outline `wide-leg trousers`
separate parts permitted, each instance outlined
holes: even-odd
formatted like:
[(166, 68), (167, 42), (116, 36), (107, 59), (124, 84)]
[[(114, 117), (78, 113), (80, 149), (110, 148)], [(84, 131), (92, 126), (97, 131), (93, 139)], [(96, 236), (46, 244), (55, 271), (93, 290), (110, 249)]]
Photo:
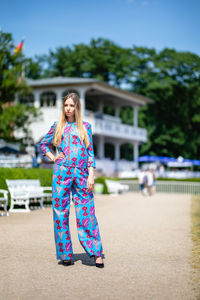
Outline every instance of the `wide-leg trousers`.
[(79, 240), (86, 253), (91, 257), (95, 255), (98, 256), (102, 256), (103, 249), (97, 219), (95, 215), (95, 209), (93, 192), (87, 192), (87, 180), (89, 173), (88, 168), (68, 167), (63, 165), (55, 164), (54, 165), (52, 180), (52, 191), (53, 201), (52, 205), (53, 209), (54, 233), (56, 249), (56, 257), (60, 260), (69, 260), (73, 259), (73, 251), (69, 225), (70, 203), (70, 195), (72, 192), (72, 199), (75, 207), (77, 228)]

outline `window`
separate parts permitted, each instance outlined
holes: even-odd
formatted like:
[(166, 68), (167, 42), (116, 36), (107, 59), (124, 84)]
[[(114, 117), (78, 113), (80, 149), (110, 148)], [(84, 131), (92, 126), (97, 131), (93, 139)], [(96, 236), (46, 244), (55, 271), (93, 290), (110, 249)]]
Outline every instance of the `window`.
[(52, 107), (56, 106), (56, 94), (54, 92), (48, 91), (50, 92), (43, 92), (40, 96), (40, 106), (43, 107)]
[(19, 95), (18, 99), (21, 104), (32, 106), (34, 105), (34, 95), (31, 93), (30, 93), (23, 95)]
[(125, 159), (131, 161), (133, 161), (133, 145), (129, 143), (125, 143), (121, 145), (120, 148), (120, 157), (121, 159)]
[(109, 143), (105, 143), (105, 157), (107, 158), (111, 158), (109, 159), (114, 160), (115, 156), (115, 149), (113, 144)]

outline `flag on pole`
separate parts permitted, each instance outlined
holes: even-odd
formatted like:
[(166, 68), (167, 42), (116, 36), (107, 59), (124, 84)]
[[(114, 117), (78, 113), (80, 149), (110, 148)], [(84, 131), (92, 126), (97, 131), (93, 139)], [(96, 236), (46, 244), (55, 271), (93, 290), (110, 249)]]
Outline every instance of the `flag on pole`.
[(18, 54), (22, 49), (24, 41), (23, 39), (17, 46), (14, 50), (14, 54)]

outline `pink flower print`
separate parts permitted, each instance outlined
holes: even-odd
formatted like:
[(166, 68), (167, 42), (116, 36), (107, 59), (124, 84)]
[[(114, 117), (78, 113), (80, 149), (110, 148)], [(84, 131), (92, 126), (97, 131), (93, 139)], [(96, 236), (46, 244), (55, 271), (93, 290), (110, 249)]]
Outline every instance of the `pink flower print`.
[(65, 211), (64, 218), (68, 218), (69, 216), (69, 212), (67, 208), (66, 210), (65, 208), (64, 213)]
[(83, 147), (82, 146), (81, 151), (82, 151), (81, 156), (84, 157), (86, 156), (85, 152), (85, 148)]
[(69, 169), (66, 173), (67, 175), (71, 175), (72, 174), (71, 169), (71, 167), (67, 168)]
[(86, 243), (89, 248), (92, 248), (93, 247), (93, 243), (92, 240), (87, 240), (87, 242)]
[(76, 144), (74, 145), (78, 144), (77, 138), (79, 138), (75, 135), (72, 136), (73, 139), (72, 144)]
[(91, 142), (89, 144), (88, 150), (91, 151), (92, 151)]
[(84, 243), (81, 239), (80, 243), (83, 245), (84, 245)]
[(66, 126), (64, 130), (65, 133), (69, 133), (70, 127), (71, 126)]
[(95, 209), (93, 205), (91, 208), (90, 206), (90, 214), (93, 215), (95, 214)]
[(82, 220), (82, 223), (83, 227), (87, 227), (89, 223), (89, 220), (90, 219), (86, 218)]
[(56, 208), (60, 207), (60, 204), (58, 203), (60, 200), (60, 199), (56, 197), (55, 200), (56, 204), (55, 202), (55, 206)]
[(93, 235), (96, 239), (98, 236), (98, 229), (94, 229), (93, 231)]
[(65, 177), (64, 180), (64, 185), (69, 185), (71, 180), (71, 178), (69, 177)]
[(88, 201), (87, 198), (82, 198), (81, 200), (81, 204), (87, 204)]
[(90, 231), (91, 230), (86, 229), (85, 231), (87, 234), (87, 238), (91, 238)]
[(80, 221), (79, 217), (78, 219), (77, 217), (77, 228), (81, 228)]
[(85, 192), (87, 192), (87, 188), (82, 188), (83, 192), (82, 196), (85, 197), (87, 197), (87, 193)]
[(60, 185), (61, 183), (61, 181), (59, 181), (63, 178), (61, 177), (63, 176), (59, 175), (57, 176), (58, 180), (56, 183)]
[(72, 166), (75, 167), (76, 165), (77, 158), (73, 157), (72, 160), (73, 161)]
[(58, 230), (61, 229), (60, 222), (59, 220), (56, 221), (57, 225), (57, 228)]
[(84, 186), (86, 182), (85, 183), (85, 179), (81, 177), (79, 180), (79, 184), (82, 186)]
[(70, 240), (70, 237), (68, 229), (67, 231), (65, 231), (66, 236), (67, 234), (66, 240)]
[(79, 200), (81, 200), (77, 197), (74, 197), (75, 202), (73, 203), (77, 206), (79, 204)]
[(97, 256), (101, 256), (101, 251), (97, 251)]
[(72, 253), (70, 253), (67, 255), (70, 259), (71, 261), (72, 258)]
[(92, 249), (91, 251), (94, 256), (95, 254), (95, 253)]
[(62, 207), (65, 207), (67, 205), (68, 199), (69, 198), (63, 198), (62, 201)]
[(71, 243), (69, 241), (67, 244), (66, 242), (65, 248), (67, 252), (71, 250)]
[(63, 220), (63, 228), (66, 229), (67, 227), (67, 220), (65, 220), (67, 219)]
[(81, 210), (84, 210), (83, 216), (88, 216), (87, 209), (87, 207), (85, 206), (81, 208), (83, 209)]
[(64, 188), (65, 194), (64, 192), (63, 197), (67, 197), (65, 196), (70, 194), (70, 191), (68, 187), (66, 187)]
[[(80, 159), (79, 162), (78, 167), (81, 168), (84, 166), (85, 162), (85, 160), (84, 159)], [(83, 174), (82, 173), (82, 175), (83, 175)]]
[(65, 146), (67, 147), (64, 147), (62, 151), (63, 151), (65, 155), (68, 155), (69, 153), (69, 148), (70, 150), (69, 146)]
[(83, 170), (82, 168), (80, 174), (81, 175), (85, 175), (84, 171)]
[(63, 243), (59, 242), (61, 243), (58, 243), (59, 247), (60, 247), (59, 251), (61, 252), (65, 252), (64, 251), (63, 247), (62, 249)]

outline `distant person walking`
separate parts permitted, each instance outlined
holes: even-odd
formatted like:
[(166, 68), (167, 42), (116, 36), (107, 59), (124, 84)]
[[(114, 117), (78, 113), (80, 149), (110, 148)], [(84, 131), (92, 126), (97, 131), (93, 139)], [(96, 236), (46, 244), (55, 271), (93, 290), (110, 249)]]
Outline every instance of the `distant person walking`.
[(139, 187), (141, 193), (146, 196), (147, 194), (147, 185), (148, 179), (147, 174), (145, 170), (141, 170), (138, 175), (138, 179)]
[(153, 177), (153, 182), (151, 192), (152, 195), (156, 193), (156, 178), (155, 171), (153, 170), (151, 170)]
[(147, 169), (147, 187), (148, 195), (151, 196), (152, 194), (153, 180), (153, 174), (151, 170), (149, 169)]
[[(92, 190), (94, 187), (94, 175), (95, 161), (92, 136), (91, 124), (82, 120), (81, 105), (78, 95), (74, 93), (71, 93), (64, 98), (61, 117), (58, 122), (54, 122), (49, 131), (40, 143), (40, 148), (43, 154), (47, 156), (54, 162), (52, 182), (53, 209), (54, 231), (57, 259), (62, 261), (63, 266), (72, 264), (73, 252), (71, 238), (69, 228), (70, 198), (72, 192), (72, 198), (75, 206), (77, 226), (79, 240), (82, 246), (88, 255), (95, 258), (96, 267), (104, 268), (102, 257), (103, 249), (97, 219), (95, 215), (94, 198)], [(57, 148), (59, 154), (55, 157), (50, 151), (49, 147), (51, 140)]]

